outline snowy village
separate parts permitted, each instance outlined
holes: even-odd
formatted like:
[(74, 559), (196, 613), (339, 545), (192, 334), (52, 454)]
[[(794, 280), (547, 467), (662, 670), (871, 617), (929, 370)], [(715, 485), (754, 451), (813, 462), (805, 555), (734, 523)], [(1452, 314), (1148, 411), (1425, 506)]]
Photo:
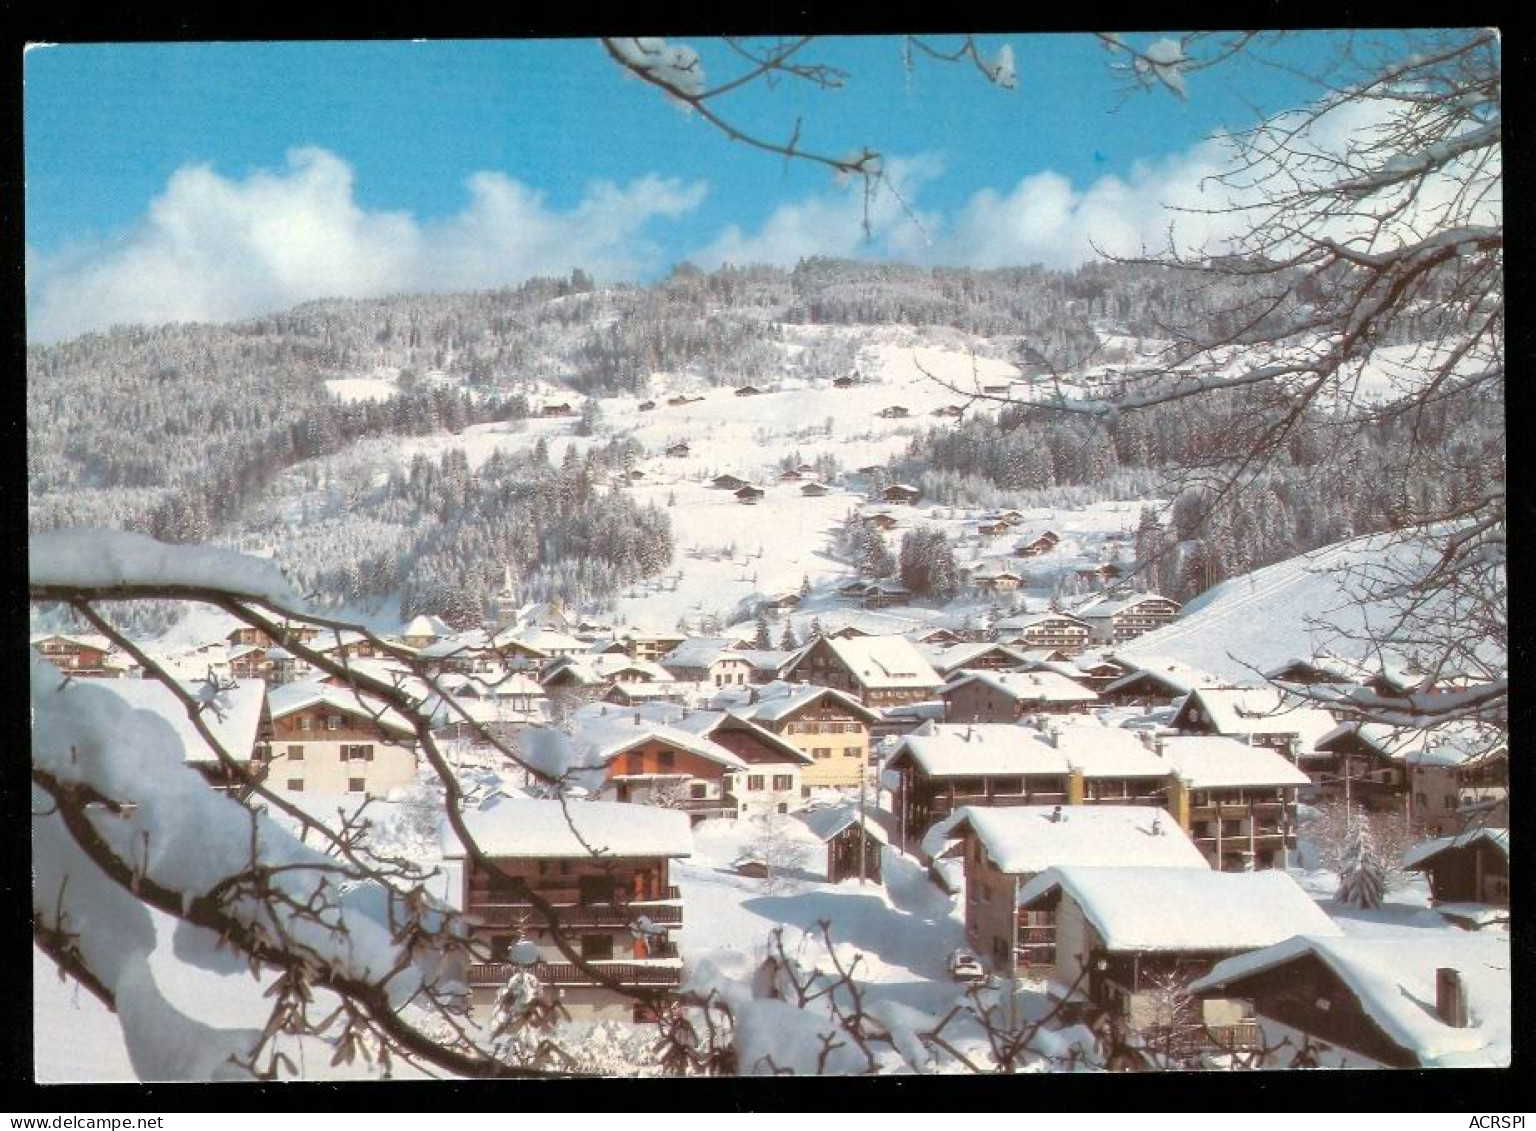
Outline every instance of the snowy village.
[[(1203, 263), (983, 261), (952, 267), (853, 253), (679, 264), (633, 282), (562, 269), (504, 281), (316, 293), (300, 303), (66, 329), (27, 346), (35, 1072), (40, 1082), (1275, 1071), (1508, 1067), (1512, 1042), (1501, 248), (1480, 225), (1497, 185), (1442, 231), (1359, 245), (1317, 234), (1324, 259), (1259, 243), (1212, 285)], [(1411, 96), (1424, 75), (1389, 73), (1440, 177), (1498, 178), (1498, 48), (1469, 31), (1436, 39), (1467, 91), (1429, 120)], [(1201, 40), (1099, 38), (1145, 96), (1180, 94)], [(620, 39), (579, 48), (694, 105), (682, 47)], [(1416, 156), (1375, 151), (1380, 184), (1352, 157), (1343, 194), (1391, 212)], [(971, 80), (1012, 98), (1013, 57), (953, 35)], [(293, 176), (330, 176), (311, 153)], [(762, 68), (799, 66), (763, 47)]]

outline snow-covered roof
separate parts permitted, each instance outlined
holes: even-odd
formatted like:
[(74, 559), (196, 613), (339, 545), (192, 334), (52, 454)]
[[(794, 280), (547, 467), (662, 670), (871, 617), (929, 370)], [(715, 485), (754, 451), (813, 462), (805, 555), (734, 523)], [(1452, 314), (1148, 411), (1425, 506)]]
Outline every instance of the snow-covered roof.
[(876, 818), (874, 809), (861, 815), (857, 805), (851, 804), (821, 807), (802, 811), (795, 815), (819, 841), (825, 842), (855, 823), (861, 823), (870, 836), (882, 844), (889, 844), (889, 835)]
[(748, 765), (740, 757), (707, 737), (680, 726), (662, 722), (648, 715), (665, 714), (665, 707), (658, 712), (655, 704), (636, 707), (619, 707), (609, 704), (589, 704), (575, 711), (572, 717), (573, 737), (576, 747), (584, 755), (583, 762), (588, 765), (602, 764), (643, 743), (653, 741), (688, 752), (731, 769), (745, 769)]
[(1178, 602), (1158, 594), (1144, 593), (1137, 593), (1118, 597), (1108, 596), (1098, 598), (1074, 610), (1076, 616), (1085, 619), (1102, 619), (1121, 614), (1151, 601), (1166, 602), (1178, 609)]
[(1061, 620), (1087, 628), (1086, 623), (1079, 617), (1069, 613), (1044, 610), (1023, 613), (998, 620), (993, 628), (999, 632), (1018, 632), (1050, 621)]
[(615, 710), (621, 710), (632, 726), (635, 713), (645, 721), (668, 727), (707, 739), (722, 731), (746, 731), (774, 750), (784, 755), (786, 761), (808, 764), (814, 761), (810, 756), (735, 709), (689, 707), (667, 702), (650, 702), (620, 709), (600, 704), (588, 704), (573, 714), (579, 725), (584, 725), (587, 719), (611, 717)]
[(1112, 660), (1129, 668), (1127, 673), (1106, 686), (1106, 693), (1115, 692), (1143, 677), (1148, 677), (1168, 687), (1176, 694), (1187, 694), (1195, 688), (1219, 685), (1222, 681), (1209, 673), (1170, 658), (1149, 656), (1127, 657), (1117, 653)]
[(1076, 902), (1110, 951), (1235, 951), (1267, 946), (1300, 933), (1334, 937), (1342, 933), (1309, 895), (1285, 871), (1225, 872), (1188, 868), (1064, 866), (1052, 868), (1029, 881), (1019, 893), (1021, 908), (1058, 889)]
[(1038, 732), (1013, 724), (928, 724), (920, 730), (904, 737), (892, 755), (891, 762), (906, 755), (930, 776), (940, 777), (1041, 774), (1067, 775), (1071, 768), (1066, 754), (1044, 742)]
[[(596, 801), (569, 801), (496, 798), (478, 808), (465, 809), (463, 819), (470, 834), (482, 850), (491, 857), (584, 859), (595, 857), (684, 857), (692, 854), (693, 842), (690, 820), (685, 812), (652, 806)], [(466, 850), (446, 824), (441, 845), (444, 857), (454, 859), (466, 857)]]
[(1048, 741), (1065, 754), (1072, 767), (1089, 779), (1112, 777), (1156, 777), (1168, 774), (1170, 767), (1167, 761), (1160, 757), (1143, 741), (1138, 732), (1075, 719), (1069, 723), (1046, 722), (1044, 730)]
[(1053, 867), (1068, 865), (1162, 867), (1210, 869), (1205, 857), (1168, 813), (1156, 807), (1072, 806), (962, 807), (963, 818), (954, 826), (950, 836), (973, 831), (998, 869), (1010, 874), (1035, 874)]
[(1414, 868), (1447, 850), (1463, 848), (1483, 840), (1507, 857), (1509, 853), (1509, 831), (1507, 827), (1482, 826), (1467, 830), (1455, 836), (1435, 838), (1417, 844), (1403, 854), (1403, 867)]
[(1189, 693), (1188, 702), (1199, 707), (1206, 719), (1219, 734), (1297, 734), (1303, 752), (1313, 750), (1320, 739), (1335, 729), (1337, 722), (1332, 713), (1320, 708), (1306, 705), (1306, 701), (1289, 695), (1274, 687), (1247, 688), (1197, 688)]
[(1323, 748), (1351, 734), (1384, 757), (1414, 765), (1455, 766), (1493, 751), (1497, 747), (1499, 735), (1475, 722), (1440, 725), (1430, 729), (1388, 726), (1380, 724), (1344, 721), (1317, 740), (1317, 748)]
[(439, 638), (452, 635), (452, 629), (436, 617), (425, 614), (417, 614), (402, 630), (399, 635), (403, 637), (430, 637)]
[(946, 674), (966, 667), (980, 657), (995, 651), (1000, 652), (1016, 663), (1027, 662), (1023, 652), (1015, 648), (991, 642), (966, 642), (930, 649), (928, 653), (936, 670)]
[[(584, 646), (582, 641), (566, 633), (544, 627), (532, 627), (517, 633), (511, 639), (530, 648), (550, 654), (556, 651), (581, 651)], [(497, 637), (498, 643), (507, 643), (507, 637)]]
[[(1500, 933), (1434, 931), (1426, 930), (1391, 936), (1320, 937), (1304, 933), (1256, 951), (1224, 960), (1190, 986), (1193, 993), (1220, 989), (1242, 979), (1310, 954), (1329, 968), (1358, 1000), (1363, 1011), (1390, 1040), (1410, 1053), (1425, 1067), (1473, 1067), (1509, 1065), (1512, 1013), (1509, 935)], [(1460, 972), (1467, 999), (1469, 1026), (1450, 1027), (1435, 1013), (1437, 970), (1448, 967)]]
[(83, 647), (107, 652), (112, 648), (111, 641), (104, 635), (93, 633), (44, 632), (31, 634), (30, 641), (34, 645), (52, 640), (57, 640)]
[[(944, 681), (917, 650), (916, 646), (902, 635), (894, 634), (845, 638), (824, 638), (824, 642), (847, 668), (857, 676), (866, 687), (881, 689), (916, 688), (938, 688)], [(814, 641), (801, 655), (817, 645)]]
[(1097, 693), (1060, 673), (1049, 671), (1009, 672), (979, 670), (958, 672), (945, 691), (951, 691), (976, 681), (1010, 699), (1029, 702), (1077, 703), (1095, 702), (1098, 698)]
[[(193, 682), (179, 685), (192, 697), (210, 703), (200, 713), (202, 720), (225, 750), (237, 759), (249, 758), (257, 736), (263, 703), (267, 697), (266, 684), (260, 680), (238, 680), (232, 688), (214, 693), (204, 684)], [(217, 754), (198, 732), (184, 706), (169, 688), (156, 679), (104, 679), (91, 681), (91, 685), (112, 693), (133, 709), (151, 712), (166, 721), (180, 741), (186, 763), (211, 764), (218, 762)]]
[(1326, 652), (1311, 655), (1292, 656), (1267, 668), (1263, 674), (1266, 679), (1276, 679), (1286, 670), (1295, 667), (1309, 668), (1340, 683), (1360, 683), (1369, 679), (1372, 673), (1369, 666), (1359, 661), (1339, 657)]
[(1250, 745), (1226, 736), (1169, 736), (1161, 741), (1161, 758), (1194, 789), (1220, 789), (1224, 788), (1302, 786), (1310, 784), (1308, 776), (1283, 755), (1268, 747)]
[(725, 658), (745, 658), (735, 646), (735, 639), (723, 636), (704, 636), (686, 639), (661, 658), (660, 663), (666, 667), (706, 668), (722, 657), (720, 653), (730, 653)]
[(316, 704), (323, 704), (375, 722), (382, 727), (407, 735), (415, 735), (414, 727), (399, 711), (372, 697), (363, 695), (349, 688), (340, 687), (313, 680), (288, 683), (272, 689), (267, 696), (271, 717), (275, 720)]
[[(853, 697), (839, 690), (808, 684), (793, 684), (778, 681), (755, 688), (731, 689), (729, 710), (744, 718), (769, 722), (777, 722), (796, 712), (825, 700), (833, 703), (867, 723), (874, 723), (879, 717)], [(728, 700), (723, 692), (719, 701), (723, 704)]]

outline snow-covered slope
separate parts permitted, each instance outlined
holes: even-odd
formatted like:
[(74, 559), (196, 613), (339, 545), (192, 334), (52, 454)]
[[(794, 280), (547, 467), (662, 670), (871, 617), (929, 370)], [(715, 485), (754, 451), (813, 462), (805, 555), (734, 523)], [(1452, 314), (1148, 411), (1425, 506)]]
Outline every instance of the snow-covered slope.
[[(1379, 662), (1382, 657), (1399, 663), (1412, 659), (1408, 644), (1396, 651), (1390, 644), (1377, 655), (1382, 640), (1391, 640), (1402, 612), (1399, 602), (1383, 597), (1385, 585), (1394, 578), (1421, 571), (1433, 549), (1426, 542), (1374, 535), (1336, 544), (1268, 566), (1217, 585), (1189, 602), (1176, 622), (1138, 638), (1118, 651), (1128, 658), (1168, 657), (1228, 679), (1247, 681), (1260, 679), (1262, 673), (1291, 659), (1327, 652), (1345, 659)], [(1505, 658), (1490, 652), (1484, 661), (1500, 667)]]

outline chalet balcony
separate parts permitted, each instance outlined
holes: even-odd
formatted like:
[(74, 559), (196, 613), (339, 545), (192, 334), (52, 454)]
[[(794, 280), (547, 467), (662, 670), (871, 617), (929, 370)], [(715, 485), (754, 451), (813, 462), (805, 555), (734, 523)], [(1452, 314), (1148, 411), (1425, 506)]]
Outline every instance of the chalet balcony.
[(1203, 1026), (1196, 1024), (1174, 1029), (1159, 1027), (1142, 1029), (1139, 1034), (1150, 1048), (1176, 1055), (1192, 1055), (1202, 1053), (1245, 1052), (1255, 1051), (1263, 1047), (1257, 1020), (1247, 1020), (1230, 1025)]
[[(632, 986), (678, 987), (682, 982), (682, 966), (676, 959), (663, 959), (653, 963), (596, 961), (588, 963), (593, 969), (622, 984)], [(587, 972), (568, 962), (537, 962), (531, 968), (531, 972), (542, 984), (561, 986), (594, 986), (603, 984)], [(509, 963), (474, 963), (467, 968), (469, 985), (503, 985), (519, 967)]]
[(1017, 945), (1021, 947), (1046, 945), (1054, 947), (1056, 939), (1056, 931), (1054, 927), (1021, 927), (1017, 934)]
[(735, 817), (739, 811), (739, 800), (732, 794), (726, 793), (717, 798), (688, 798), (677, 801), (673, 807), (694, 816), (720, 816)]
[[(621, 907), (609, 904), (555, 906), (555, 913), (561, 926), (567, 928), (604, 927), (612, 928), (635, 925), (642, 916), (657, 926), (680, 926), (683, 920), (683, 907), (665, 904), (648, 904), (632, 902)], [(499, 927), (526, 924), (533, 927), (544, 926), (548, 922), (544, 913), (528, 904), (491, 904), (472, 907), (467, 914), (484, 927)]]
[(1166, 797), (1159, 795), (1141, 795), (1131, 796), (1087, 797), (1084, 804), (1097, 805), (1114, 805), (1148, 807), (1164, 807), (1167, 802)]

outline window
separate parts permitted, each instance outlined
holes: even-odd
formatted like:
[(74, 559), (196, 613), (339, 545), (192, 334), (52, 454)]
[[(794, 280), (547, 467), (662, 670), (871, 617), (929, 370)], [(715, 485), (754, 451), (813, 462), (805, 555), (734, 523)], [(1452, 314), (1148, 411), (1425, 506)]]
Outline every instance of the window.
[(314, 729), (313, 723), (314, 721), (310, 716), (306, 715), (300, 717), (298, 721), (298, 726), (301, 731), (308, 731)]
[(303, 745), (291, 744), (287, 746), (287, 757), (291, 760), (303, 760), (305, 756)]
[(287, 789), (294, 792), (302, 792), (304, 784), (302, 779), (288, 779), (286, 785)]
[(861, 755), (861, 751), (860, 747), (854, 746), (843, 747), (843, 755), (846, 757), (852, 757), (856, 758)]
[(644, 764), (643, 755), (639, 753), (632, 753), (627, 756), (626, 767), (626, 772), (632, 775), (637, 775), (644, 772)]
[(748, 791), (761, 791), (764, 787), (765, 775), (749, 775), (747, 781), (747, 787)]
[(342, 717), (338, 715), (331, 715), (326, 718), (327, 729), (332, 731), (341, 730)]
[(785, 774), (773, 775), (773, 789), (776, 791), (784, 791), (793, 789), (794, 783), (793, 775)]
[(364, 792), (366, 787), (364, 778), (355, 778), (349, 778), (349, 783), (348, 788), (349, 792)]
[(690, 785), (690, 795), (692, 799), (701, 800), (706, 798), (708, 789), (707, 783), (701, 782), (695, 782)]
[(595, 960), (603, 960), (612, 959), (614, 955), (614, 936), (610, 934), (585, 934), (580, 937), (582, 959)]
[(670, 750), (660, 750), (657, 755), (657, 762), (659, 769), (664, 771), (674, 768), (675, 762), (675, 753)]
[(813, 749), (812, 753), (814, 758), (822, 760), (830, 759), (832, 755), (832, 749), (819, 747)]

